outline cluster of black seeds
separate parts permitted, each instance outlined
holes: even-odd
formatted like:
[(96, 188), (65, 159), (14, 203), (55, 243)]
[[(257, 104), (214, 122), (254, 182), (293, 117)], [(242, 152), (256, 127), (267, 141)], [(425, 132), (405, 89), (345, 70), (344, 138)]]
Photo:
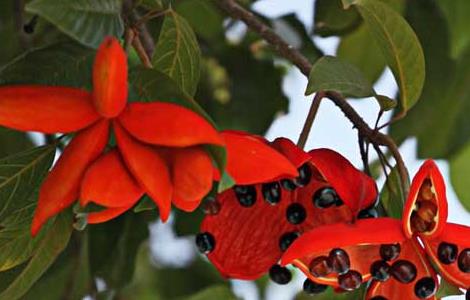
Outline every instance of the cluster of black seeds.
[(440, 262), (446, 265), (450, 265), (456, 262), (460, 271), (466, 273), (470, 273), (470, 248), (463, 249), (460, 253), (457, 245), (450, 243), (445, 242), (441, 242), (438, 247), (437, 252), (437, 256)]
[[(381, 245), (379, 252), (380, 252), (381, 260), (375, 261), (370, 268), (370, 272), (374, 280), (383, 282), (388, 280), (391, 277), (404, 284), (408, 284), (414, 281), (417, 276), (417, 268), (412, 262), (402, 259), (398, 259), (400, 255), (401, 249), (400, 244), (387, 244), (385, 245)], [(414, 288), (414, 292), (417, 297), (421, 299), (425, 299), (435, 294), (437, 285), (434, 279), (430, 277), (423, 277), (416, 281)], [(387, 299), (381, 296), (377, 296), (371, 299)]]
[(334, 273), (338, 274), (338, 284), (340, 288), (346, 291), (351, 291), (359, 288), (362, 282), (362, 275), (357, 271), (350, 269), (350, 260), (348, 255), (346, 251), (340, 248), (336, 248), (331, 250), (328, 256), (320, 256), (315, 258), (311, 261), (309, 266), (309, 270), (312, 276), (317, 277), (325, 277), (330, 274)]

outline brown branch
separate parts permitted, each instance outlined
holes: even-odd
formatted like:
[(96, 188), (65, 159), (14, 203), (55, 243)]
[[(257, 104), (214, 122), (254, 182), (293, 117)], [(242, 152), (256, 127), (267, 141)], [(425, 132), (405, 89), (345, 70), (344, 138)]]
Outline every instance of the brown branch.
[[(277, 52), (283, 57), (298, 67), (303, 74), (308, 77), (312, 66), (310, 62), (298, 51), (288, 44), (269, 27), (257, 18), (253, 13), (239, 5), (235, 0), (214, 0), (217, 6), (227, 13), (230, 17), (240, 20), (246, 24), (250, 30), (259, 34), (265, 40), (272, 45)], [(408, 177), (408, 172), (397, 146), (393, 140), (388, 136), (376, 130), (370, 128), (366, 122), (362, 118), (352, 107), (341, 94), (329, 91), (324, 95), (331, 100), (335, 105), (339, 107), (348, 119), (352, 122), (359, 132), (359, 134), (365, 136), (372, 143), (376, 146), (386, 146), (390, 151), (396, 162), (402, 183), (402, 185), (406, 190)]]
[(322, 99), (324, 97), (324, 93), (322, 92), (317, 92), (312, 102), (306, 119), (302, 130), (297, 143), (297, 146), (303, 149), (304, 148), (310, 132), (312, 125), (314, 121)]

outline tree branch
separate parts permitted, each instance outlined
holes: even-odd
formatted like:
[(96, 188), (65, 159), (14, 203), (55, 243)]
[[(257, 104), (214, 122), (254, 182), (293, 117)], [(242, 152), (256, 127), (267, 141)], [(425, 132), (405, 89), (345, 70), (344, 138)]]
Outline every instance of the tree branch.
[[(272, 45), (277, 52), (283, 57), (298, 67), (303, 74), (308, 77), (312, 66), (308, 59), (298, 51), (288, 44), (269, 27), (257, 18), (253, 13), (239, 5), (235, 0), (215, 0), (216, 5), (227, 13), (230, 17), (240, 20), (246, 24), (250, 30), (259, 34), (265, 40)], [(407, 188), (408, 172), (397, 146), (393, 140), (389, 136), (382, 133), (377, 130), (371, 129), (368, 125), (346, 100), (341, 94), (329, 91), (325, 91), (325, 96), (331, 100), (335, 105), (339, 107), (346, 117), (353, 123), (355, 128), (372, 143), (376, 146), (385, 146), (389, 149), (397, 164), (397, 168), (399, 172), (403, 188)]]
[(297, 146), (303, 149), (304, 148), (310, 132), (313, 123), (319, 108), (320, 104), (321, 101), (324, 96), (324, 92), (317, 92), (312, 102), (306, 119), (302, 130), (297, 143)]

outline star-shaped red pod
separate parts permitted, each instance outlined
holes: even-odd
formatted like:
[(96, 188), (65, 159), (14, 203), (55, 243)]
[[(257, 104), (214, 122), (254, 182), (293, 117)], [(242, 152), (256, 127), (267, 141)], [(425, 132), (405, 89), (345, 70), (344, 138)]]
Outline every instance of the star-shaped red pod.
[[(212, 125), (201, 116), (179, 105), (162, 102), (143, 103), (139, 102), (128, 103), (127, 62), (126, 54), (116, 39), (107, 37), (98, 49), (93, 67), (93, 88), (92, 92), (70, 87), (26, 85), (0, 86), (0, 125), (18, 130), (48, 133), (76, 133), (42, 184), (31, 230), (32, 235), (36, 234), (47, 220), (69, 206), (78, 199), (83, 206), (92, 201), (107, 208), (102, 211), (89, 214), (88, 223), (98, 223), (117, 216), (133, 206), (144, 193), (148, 194), (159, 207), (161, 220), (167, 220), (172, 203), (184, 210), (194, 210), (204, 196), (211, 190), (213, 179), (213, 166), (211, 158), (203, 146), (208, 144), (224, 146), (223, 139)], [(111, 129), (117, 142), (117, 148), (106, 150)]]
[(386, 299), (436, 299), (435, 294), (438, 288), (437, 272), (449, 282), (461, 288), (467, 289), (470, 285), (470, 227), (447, 223), (447, 204), (444, 179), (433, 161), (427, 160), (414, 177), (406, 203), (402, 220), (383, 218), (359, 221), (353, 224), (336, 224), (315, 229), (305, 234), (292, 245), (282, 258), (282, 264), (293, 264), (298, 267), (306, 274), (311, 285), (328, 285), (344, 290), (352, 290), (358, 288), (361, 283), (371, 280), (365, 299), (381, 300)]
[[(235, 187), (218, 195), (216, 201), (208, 204), (208, 213), (201, 225), (201, 233), (195, 238), (199, 248), (225, 277), (241, 279), (256, 279), (269, 271), (272, 279), (279, 283), (287, 283), (291, 274), (277, 264), (283, 253), (295, 239), (308, 230), (324, 224), (350, 222), (364, 208), (374, 205), (377, 195), (376, 187), (373, 180), (355, 168), (343, 157), (332, 150), (320, 149), (305, 152), (285, 138), (279, 138), (270, 143), (263, 138), (238, 132), (222, 132), (227, 146), (228, 163), (227, 170), (238, 183)], [(290, 166), (284, 174), (273, 172), (275, 163), (278, 169), (280, 165)]]

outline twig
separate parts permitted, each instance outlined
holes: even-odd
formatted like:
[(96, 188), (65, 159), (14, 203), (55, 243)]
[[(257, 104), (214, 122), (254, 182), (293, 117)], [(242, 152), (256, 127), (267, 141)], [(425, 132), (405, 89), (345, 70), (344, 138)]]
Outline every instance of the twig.
[(368, 144), (369, 146), (368, 142), (366, 147), (366, 142), (361, 134), (358, 133), (358, 140), (361, 158), (361, 159), (363, 163), (364, 171), (367, 175), (371, 176), (371, 173), (369, 165), (368, 148)]
[(297, 143), (297, 146), (303, 149), (304, 148), (310, 132), (313, 123), (320, 105), (321, 100), (324, 96), (324, 92), (317, 92), (312, 102), (306, 119), (302, 130)]
[[(275, 50), (283, 57), (294, 64), (305, 76), (309, 75), (312, 66), (306, 57), (288, 44), (269, 27), (259, 20), (255, 15), (238, 4), (233, 0), (214, 0), (215, 4), (233, 18), (241, 20), (253, 31), (259, 34), (265, 40), (272, 45)], [(378, 146), (382, 145), (387, 147), (390, 151), (396, 162), (402, 185), (406, 190), (407, 186), (408, 174), (406, 167), (396, 144), (390, 137), (375, 130), (370, 128), (368, 125), (352, 107), (341, 94), (329, 91), (324, 95), (331, 100), (334, 104), (340, 108), (345, 115), (354, 125), (362, 136), (366, 137), (373, 145)]]

